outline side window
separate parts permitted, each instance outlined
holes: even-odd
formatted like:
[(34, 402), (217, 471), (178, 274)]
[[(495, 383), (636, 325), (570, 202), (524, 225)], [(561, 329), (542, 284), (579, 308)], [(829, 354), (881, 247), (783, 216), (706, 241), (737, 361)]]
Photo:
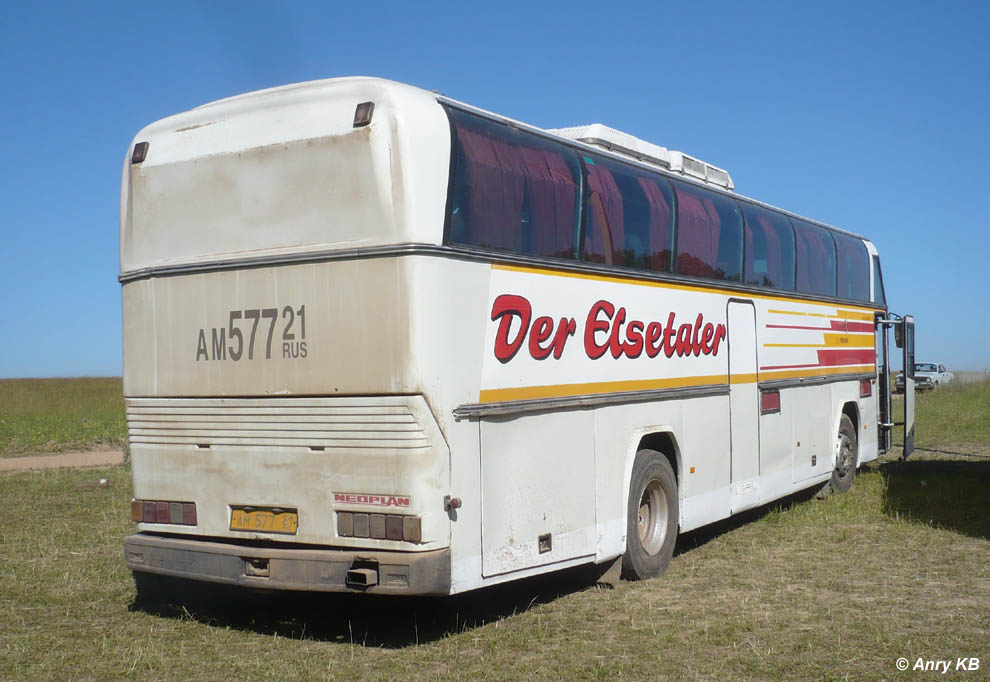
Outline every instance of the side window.
[(575, 153), (569, 148), (538, 136), (455, 109), (447, 109), (453, 128), (453, 187), (449, 210), (448, 242), (542, 256), (575, 258), (578, 211), (580, 196), (580, 165)]
[(586, 222), (582, 257), (586, 260), (614, 265), (622, 265), (660, 271), (669, 271), (673, 232), (672, 199), (670, 186), (664, 178), (652, 175), (626, 165), (593, 155), (584, 155), (584, 160), (587, 171), (587, 201), (585, 209)]
[(743, 204), (745, 249), (744, 284), (771, 287), (790, 290), (794, 290), (794, 231), (789, 220), (785, 216), (748, 204)]
[(796, 289), (803, 293), (831, 296), (836, 296), (836, 268), (835, 247), (830, 232), (823, 228), (794, 218), (792, 222), (795, 228), (796, 276)]
[(832, 233), (836, 248), (837, 264), (837, 295), (842, 298), (852, 299), (866, 302), (870, 300), (869, 282), (870, 272), (870, 264), (869, 255), (862, 240), (841, 233)]
[(740, 212), (735, 201), (719, 194), (675, 180), (670, 180), (675, 189), (677, 205), (676, 272), (680, 274), (734, 281), (742, 280), (742, 224)]

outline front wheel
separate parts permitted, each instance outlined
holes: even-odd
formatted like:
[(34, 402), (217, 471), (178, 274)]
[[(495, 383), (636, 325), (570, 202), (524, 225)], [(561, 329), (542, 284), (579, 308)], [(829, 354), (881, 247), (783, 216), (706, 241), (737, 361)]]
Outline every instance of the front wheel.
[(843, 414), (841, 418), (836, 443), (837, 452), (836, 463), (830, 483), (831, 488), (838, 492), (847, 492), (853, 484), (858, 463), (858, 444), (856, 428), (848, 415)]
[(657, 451), (645, 449), (637, 453), (632, 472), (627, 509), (626, 550), (622, 558), (622, 575), (628, 579), (647, 579), (660, 574), (667, 568), (672, 556), (678, 530), (678, 509), (677, 482), (668, 459)]

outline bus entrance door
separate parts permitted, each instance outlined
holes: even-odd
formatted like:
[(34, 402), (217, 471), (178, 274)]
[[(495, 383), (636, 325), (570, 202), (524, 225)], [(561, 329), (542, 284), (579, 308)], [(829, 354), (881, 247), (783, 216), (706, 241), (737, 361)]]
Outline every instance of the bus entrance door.
[(730, 506), (732, 513), (756, 506), (759, 502), (759, 399), (755, 308), (752, 302), (733, 300), (728, 303), (727, 317), (729, 357), (730, 465), (731, 469)]

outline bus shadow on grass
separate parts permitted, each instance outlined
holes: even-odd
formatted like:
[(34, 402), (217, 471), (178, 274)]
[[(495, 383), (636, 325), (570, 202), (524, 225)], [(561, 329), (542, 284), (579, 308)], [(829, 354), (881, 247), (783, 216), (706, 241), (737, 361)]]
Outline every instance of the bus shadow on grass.
[(897, 519), (905, 519), (933, 527), (950, 530), (979, 539), (990, 539), (990, 461), (926, 460), (884, 462), (879, 468), (886, 481), (886, 491), (884, 501), (884, 514)]
[(378, 648), (395, 649), (427, 643), (521, 614), (534, 607), (583, 590), (608, 589), (595, 586), (598, 573), (579, 567), (448, 597), (402, 597), (340, 593), (254, 592), (223, 586), (188, 583), (184, 585), (186, 596), (178, 598), (135, 599), (128, 609), (162, 617), (196, 621), (207, 625), (294, 639), (333, 642)]

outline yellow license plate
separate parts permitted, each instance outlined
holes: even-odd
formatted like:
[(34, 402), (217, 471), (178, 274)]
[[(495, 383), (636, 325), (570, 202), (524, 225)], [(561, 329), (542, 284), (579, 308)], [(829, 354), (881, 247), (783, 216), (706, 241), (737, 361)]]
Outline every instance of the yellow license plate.
[(242, 508), (232, 508), (230, 529), (235, 530), (287, 534), (296, 534), (298, 523), (297, 511), (285, 510)]

